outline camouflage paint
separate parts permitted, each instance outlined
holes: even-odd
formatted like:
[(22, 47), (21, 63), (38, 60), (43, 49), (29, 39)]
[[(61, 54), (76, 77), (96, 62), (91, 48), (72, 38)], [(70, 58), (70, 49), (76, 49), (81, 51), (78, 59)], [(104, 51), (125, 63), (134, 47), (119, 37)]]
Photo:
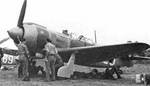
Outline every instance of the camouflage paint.
[(41, 25), (36, 25), (36, 29), (38, 36), (37, 34), (37, 38), (36, 43), (37, 43), (36, 47), (36, 51), (39, 52), (43, 49), (46, 42), (46, 39), (49, 38), (49, 34), (46, 28), (47, 27), (39, 26)]
[(26, 40), (26, 42), (28, 49), (30, 53), (30, 55), (34, 55), (36, 51), (37, 45), (37, 41), (36, 43), (37, 39), (38, 33), (35, 25), (31, 23), (26, 23), (24, 24), (25, 32), (24, 37)]

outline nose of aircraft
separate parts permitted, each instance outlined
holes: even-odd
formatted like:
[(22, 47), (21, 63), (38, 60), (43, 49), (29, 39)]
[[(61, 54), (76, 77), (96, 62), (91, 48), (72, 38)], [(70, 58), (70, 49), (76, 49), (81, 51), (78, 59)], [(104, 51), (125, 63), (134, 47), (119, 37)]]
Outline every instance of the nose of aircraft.
[(22, 37), (23, 33), (22, 29), (21, 29), (17, 27), (18, 28), (14, 28), (7, 31), (9, 35), (13, 40), (17, 39), (18, 35), (20, 37)]

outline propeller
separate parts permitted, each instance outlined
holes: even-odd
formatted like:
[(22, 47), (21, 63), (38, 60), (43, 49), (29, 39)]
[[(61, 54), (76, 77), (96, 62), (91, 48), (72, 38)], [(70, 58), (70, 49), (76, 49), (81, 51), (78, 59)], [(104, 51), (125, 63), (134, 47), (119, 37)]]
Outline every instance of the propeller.
[(23, 22), (24, 18), (26, 9), (27, 0), (24, 0), (24, 2), (21, 9), (20, 16), (19, 17), (17, 26), (23, 30), (23, 32), (22, 39), (24, 37), (25, 29), (24, 31)]
[(9, 38), (5, 38), (1, 40), (0, 39), (0, 44), (1, 44), (8, 40), (10, 38), (8, 37)]

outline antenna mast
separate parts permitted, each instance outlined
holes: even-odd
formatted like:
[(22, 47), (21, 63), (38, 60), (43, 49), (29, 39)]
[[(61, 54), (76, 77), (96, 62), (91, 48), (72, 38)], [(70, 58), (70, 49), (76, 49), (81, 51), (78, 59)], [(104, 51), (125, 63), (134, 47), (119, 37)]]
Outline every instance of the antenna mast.
[(94, 31), (95, 43), (97, 43), (96, 31), (95, 29)]

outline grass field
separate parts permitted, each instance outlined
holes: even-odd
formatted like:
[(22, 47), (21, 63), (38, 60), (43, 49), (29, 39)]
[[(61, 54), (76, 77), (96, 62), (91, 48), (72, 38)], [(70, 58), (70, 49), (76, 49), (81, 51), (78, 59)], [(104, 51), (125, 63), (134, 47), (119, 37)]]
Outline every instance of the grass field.
[(123, 78), (119, 80), (107, 80), (91, 79), (86, 79), (70, 80), (62, 80), (47, 82), (43, 81), (45, 80), (41, 78), (32, 78), (31, 81), (27, 82), (24, 82), (17, 78), (17, 72), (16, 70), (12, 71), (0, 71), (0, 86), (145, 86), (142, 84), (136, 84), (135, 81), (135, 75), (141, 73), (149, 73), (150, 71), (150, 64), (146, 65), (141, 64), (137, 64), (132, 67), (130, 68), (123, 68), (121, 69), (125, 72), (122, 76)]

